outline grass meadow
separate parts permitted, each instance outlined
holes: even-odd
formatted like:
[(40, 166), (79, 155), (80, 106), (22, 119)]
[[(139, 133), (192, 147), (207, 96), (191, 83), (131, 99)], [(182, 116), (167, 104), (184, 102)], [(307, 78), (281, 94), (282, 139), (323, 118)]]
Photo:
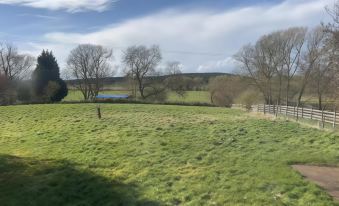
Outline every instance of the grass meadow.
[(291, 169), (290, 165), (294, 163), (322, 164), (339, 165), (339, 134), (332, 132), (327, 132), (301, 126), (296, 123), (280, 120), (270, 120), (254, 116), (239, 110), (220, 108), (155, 105), (113, 104), (101, 104), (103, 119), (96, 119), (96, 104), (58, 104), (56, 105), (33, 105), (0, 107), (0, 205), (195, 205), (312, 205), (338, 205), (327, 193), (317, 186), (303, 179), (301, 175)]

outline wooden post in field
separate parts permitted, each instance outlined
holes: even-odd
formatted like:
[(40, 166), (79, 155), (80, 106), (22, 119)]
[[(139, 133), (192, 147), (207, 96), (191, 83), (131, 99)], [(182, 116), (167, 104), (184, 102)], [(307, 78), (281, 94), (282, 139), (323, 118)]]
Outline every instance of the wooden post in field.
[(278, 115), (278, 100), (275, 106), (275, 115), (277, 118)]
[(337, 127), (336, 126), (336, 107), (334, 107), (334, 111), (333, 124), (333, 128)]
[(311, 121), (313, 117), (313, 105), (311, 108)]
[(101, 118), (101, 110), (100, 105), (97, 105), (97, 115), (100, 120)]
[(298, 121), (299, 117), (299, 107), (298, 104), (296, 108), (297, 110), (296, 120)]
[(324, 120), (324, 111), (322, 108), (321, 112), (322, 110), (321, 117), (322, 122), (321, 120), (322, 124), (323, 125), (321, 125), (323, 129), (325, 125), (323, 124), (325, 123)]
[(264, 114), (266, 114), (266, 107), (264, 102)]
[(288, 110), (289, 108), (287, 103), (286, 107), (285, 116), (289, 115), (288, 114)]
[(295, 106), (293, 106), (293, 117), (295, 117)]
[(304, 113), (303, 115), (304, 111), (303, 107), (302, 106), (301, 118), (305, 117), (304, 116)]
[(257, 112), (261, 112), (259, 110), (259, 103), (257, 106)]

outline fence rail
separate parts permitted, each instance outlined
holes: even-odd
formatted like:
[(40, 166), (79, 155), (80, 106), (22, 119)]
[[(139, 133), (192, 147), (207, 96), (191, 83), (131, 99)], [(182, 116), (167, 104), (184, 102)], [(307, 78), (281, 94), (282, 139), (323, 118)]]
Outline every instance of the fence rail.
[(311, 108), (307, 108), (291, 106), (276, 105), (272, 105), (261, 104), (254, 106), (253, 105), (253, 110), (260, 112), (277, 115), (280, 114), (282, 115), (295, 117), (298, 121), (299, 118), (314, 120), (320, 122), (322, 127), (326, 126), (325, 125), (324, 123), (331, 123), (334, 129), (339, 123), (339, 118), (337, 118), (337, 113), (335, 108), (333, 112), (329, 111), (321, 110), (319, 110)]

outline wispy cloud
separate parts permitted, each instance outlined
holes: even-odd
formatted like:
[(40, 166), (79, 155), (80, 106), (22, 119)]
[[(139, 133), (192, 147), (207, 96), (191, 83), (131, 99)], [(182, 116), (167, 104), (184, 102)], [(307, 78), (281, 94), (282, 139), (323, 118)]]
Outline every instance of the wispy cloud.
[(78, 12), (89, 11), (96, 11), (100, 12), (108, 9), (112, 3), (116, 2), (116, 0), (0, 0), (0, 4), (16, 5), (36, 8), (54, 10), (65, 10), (72, 13)]
[(51, 20), (58, 20), (61, 18), (54, 16), (44, 15), (36, 14), (22, 13), (23, 14), (18, 14), (18, 16), (27, 17), (33, 17), (42, 19)]
[(184, 66), (185, 72), (192, 72), (199, 71), (201, 72), (212, 71), (230, 72), (234, 70), (234, 65), (231, 57), (242, 45), (254, 41), (263, 34), (276, 30), (294, 26), (314, 26), (318, 24), (322, 21), (326, 21), (327, 16), (324, 10), (325, 5), (332, 3), (332, 0), (288, 0), (279, 4), (250, 7), (246, 7), (223, 11), (199, 10), (188, 11), (174, 10), (169, 10), (143, 17), (108, 26), (93, 32), (83, 33), (62, 33), (58, 32), (45, 34), (44, 38), (45, 42), (34, 45), (36, 49), (49, 48), (54, 50), (56, 55), (60, 56), (60, 61), (64, 62), (69, 50), (77, 44), (84, 43), (94, 43), (114, 48), (116, 59), (119, 62), (120, 50), (134, 44), (143, 44), (148, 45), (155, 44), (159, 44), (163, 51), (164, 61), (173, 60), (180, 61)]

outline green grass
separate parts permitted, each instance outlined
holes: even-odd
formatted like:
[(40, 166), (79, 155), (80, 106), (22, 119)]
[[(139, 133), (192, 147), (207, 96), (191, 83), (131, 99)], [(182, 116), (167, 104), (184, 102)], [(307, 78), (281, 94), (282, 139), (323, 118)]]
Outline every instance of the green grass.
[[(183, 98), (174, 92), (169, 92), (167, 101), (170, 102), (189, 103), (211, 103), (210, 100), (209, 92), (207, 91), (187, 91)], [(83, 100), (83, 97), (80, 91), (76, 90), (69, 90), (69, 94), (65, 97), (63, 101), (78, 101)], [(102, 94), (130, 94), (130, 91), (108, 90), (106, 91), (99, 92)]]
[(174, 92), (170, 92), (168, 96), (168, 100), (167, 101), (171, 102), (175, 102), (194, 103), (211, 103), (210, 99), (210, 95), (208, 91), (187, 91), (183, 98)]
[(281, 120), (273, 121), (256, 118), (241, 111), (220, 108), (149, 105), (101, 105), (103, 118), (100, 120), (96, 118), (96, 104), (72, 105), (33, 105), (0, 107), (0, 205), (180, 205), (324, 205), (338, 205), (320, 188), (304, 179), (289, 166), (293, 163), (328, 164), (339, 165), (339, 134), (303, 127), (295, 123)]

